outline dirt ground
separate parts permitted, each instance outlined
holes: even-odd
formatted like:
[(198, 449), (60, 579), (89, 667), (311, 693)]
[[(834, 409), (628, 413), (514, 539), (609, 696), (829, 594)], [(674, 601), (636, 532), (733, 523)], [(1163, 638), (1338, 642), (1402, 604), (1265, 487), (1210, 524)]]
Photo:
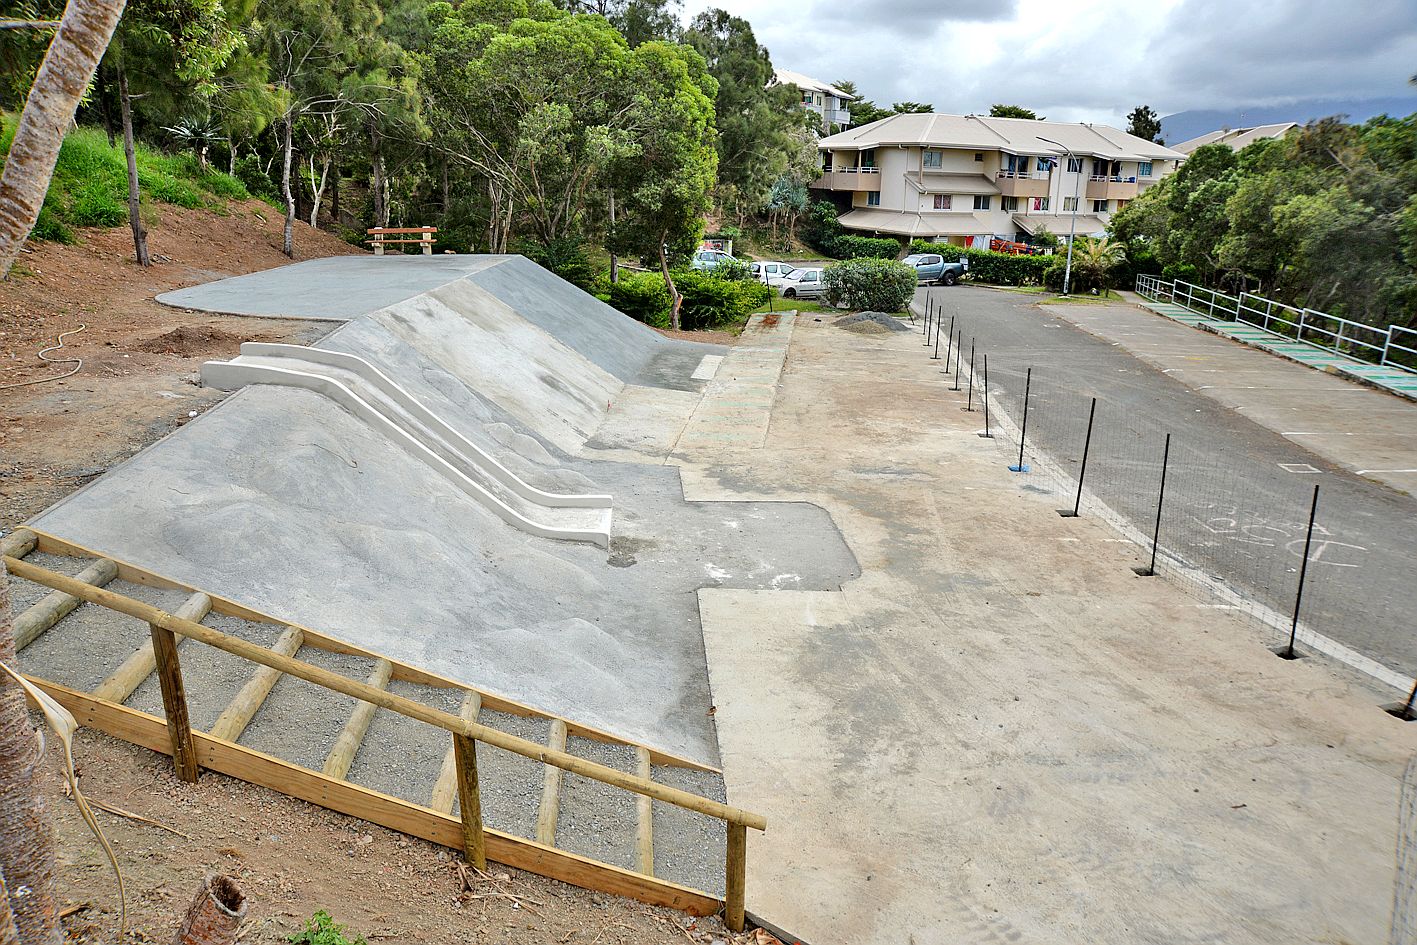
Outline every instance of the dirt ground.
[[(148, 238), (155, 264), (145, 270), (135, 264), (127, 228), (83, 230), (76, 245), (33, 243), (20, 257), (9, 281), (0, 284), (0, 507), (5, 527), (23, 520), (212, 406), (224, 393), (200, 389), (195, 382), (201, 361), (237, 355), (241, 341), (313, 341), (332, 327), (326, 323), (201, 315), (159, 305), (153, 296), (172, 289), (289, 263), (281, 251), (281, 219), (269, 205), (252, 200), (230, 203), (226, 216), (161, 204)], [(333, 236), (297, 223), (297, 259), (360, 251)], [(79, 371), (66, 379), (5, 389), (5, 385), (62, 374), (75, 364), (45, 364), (35, 353), (82, 324), (84, 331), (66, 337), (63, 349), (47, 356), (83, 358)]]
[(51, 774), (49, 800), (56, 824), (62, 908), (77, 910), (65, 920), (70, 942), (168, 942), (205, 875), (223, 873), (235, 877), (250, 903), (243, 943), (283, 943), (321, 908), (374, 945), (380, 942), (621, 945), (771, 943), (772, 939), (727, 933), (718, 918), (698, 918), (571, 886), (492, 863), (486, 878), (467, 873), (452, 851), (219, 775), (204, 772), (196, 786), (177, 781), (167, 758), (98, 733), (81, 731), (74, 750), (86, 796), (152, 822), (96, 811), (99, 822), (118, 856), (128, 890), (128, 936), (117, 939), (117, 894), (110, 863), (64, 794), (58, 774)]

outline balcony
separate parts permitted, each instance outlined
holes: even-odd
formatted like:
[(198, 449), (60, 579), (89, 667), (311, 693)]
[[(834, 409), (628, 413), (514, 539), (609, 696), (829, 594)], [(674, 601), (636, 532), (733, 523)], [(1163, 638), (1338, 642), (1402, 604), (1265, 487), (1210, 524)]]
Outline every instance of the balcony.
[(1020, 197), (1042, 197), (1049, 195), (1049, 173), (1045, 171), (1017, 171), (1005, 169), (997, 172), (995, 183), (1003, 196)]
[(1085, 195), (1087, 199), (1098, 200), (1107, 200), (1116, 199), (1129, 200), (1135, 198), (1138, 192), (1138, 183), (1136, 177), (1124, 177), (1116, 175), (1092, 175), (1087, 183)]
[(811, 186), (819, 189), (853, 191), (879, 191), (881, 179), (879, 169), (872, 167), (862, 168), (850, 167), (848, 168), (835, 168), (824, 172)]

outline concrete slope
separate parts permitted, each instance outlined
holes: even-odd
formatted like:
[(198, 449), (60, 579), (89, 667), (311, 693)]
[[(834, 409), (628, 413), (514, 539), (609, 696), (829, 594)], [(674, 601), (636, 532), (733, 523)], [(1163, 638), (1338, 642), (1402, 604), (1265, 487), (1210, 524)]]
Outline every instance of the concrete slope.
[(203, 384), (230, 391), (252, 383), (300, 387), (322, 393), (444, 475), (466, 494), (483, 503), (511, 526), (540, 537), (591, 542), (608, 548), (611, 528), (610, 495), (550, 493), (531, 486), (453, 428), (369, 362), (349, 354), (291, 345), (243, 343), (241, 356), (228, 362), (207, 362), (202, 369)]

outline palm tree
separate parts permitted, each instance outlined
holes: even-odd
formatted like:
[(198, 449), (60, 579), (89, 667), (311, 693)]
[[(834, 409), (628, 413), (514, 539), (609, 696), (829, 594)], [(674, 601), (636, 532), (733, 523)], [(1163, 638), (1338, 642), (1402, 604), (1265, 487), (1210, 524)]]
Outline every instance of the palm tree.
[(1106, 236), (1098, 238), (1080, 237), (1076, 240), (1073, 250), (1073, 278), (1085, 286), (1090, 283), (1105, 293), (1110, 286), (1110, 274), (1114, 268), (1126, 259), (1125, 245)]
[(39, 69), (19, 121), (0, 181), (0, 278), (7, 278), (18, 252), (37, 220), (65, 132), (69, 129), (80, 100), (90, 84), (124, 10), (126, 0), (71, 0)]

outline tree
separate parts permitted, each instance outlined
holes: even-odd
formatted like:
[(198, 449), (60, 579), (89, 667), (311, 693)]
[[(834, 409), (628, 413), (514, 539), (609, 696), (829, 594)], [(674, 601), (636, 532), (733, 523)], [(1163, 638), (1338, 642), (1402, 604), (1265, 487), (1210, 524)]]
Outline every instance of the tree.
[(924, 113), (934, 113), (934, 107), (932, 104), (910, 101), (893, 103), (891, 110), (893, 114)]
[(742, 218), (765, 207), (775, 182), (784, 174), (794, 142), (793, 131), (800, 128), (799, 91), (793, 86), (773, 85), (774, 70), (767, 50), (759, 45), (748, 22), (717, 8), (698, 14), (683, 35), (683, 42), (698, 51), (719, 88), (714, 104), (721, 203), (736, 212), (741, 226)]
[(124, 0), (70, 0), (56, 33), (44, 57), (21, 114), (0, 179), (0, 277), (8, 278), (14, 259), (37, 221), (64, 135), (108, 45), (124, 10)]
[(1127, 133), (1141, 138), (1148, 141), (1162, 143), (1160, 136), (1161, 130), (1160, 116), (1147, 105), (1139, 105), (1129, 113)]
[(683, 258), (693, 250), (702, 232), (704, 215), (709, 208), (717, 166), (714, 138), (714, 98), (718, 89), (699, 55), (689, 48), (656, 42), (635, 49), (627, 74), (633, 94), (635, 120), (623, 138), (629, 146), (620, 153), (609, 172), (611, 185), (627, 215), (614, 231), (611, 251), (657, 259), (671, 297), (670, 327), (678, 329), (682, 298), (671, 274), (670, 258)]
[(682, 0), (554, 0), (557, 6), (572, 13), (588, 13), (603, 16), (623, 35), (632, 48), (652, 40), (674, 41), (679, 31), (679, 12), (682, 8)]
[(1033, 110), (1018, 105), (996, 104), (991, 105), (989, 112), (989, 117), (1010, 118), (1037, 120), (1046, 120), (1037, 115)]

